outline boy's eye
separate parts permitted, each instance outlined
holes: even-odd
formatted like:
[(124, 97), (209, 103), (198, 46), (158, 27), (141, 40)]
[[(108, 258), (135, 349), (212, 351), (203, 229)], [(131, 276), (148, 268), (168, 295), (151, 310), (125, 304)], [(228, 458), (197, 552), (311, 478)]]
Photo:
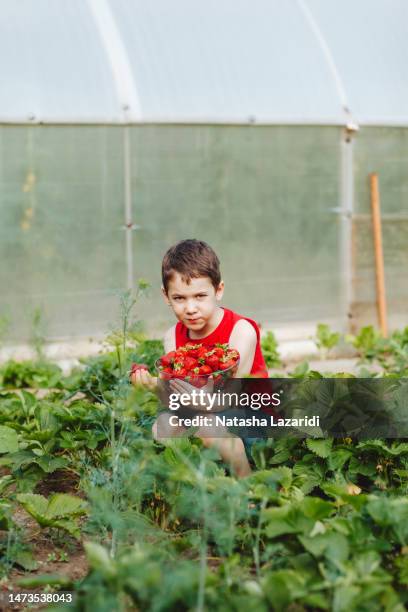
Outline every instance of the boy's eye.
[(185, 298), (178, 296), (177, 296), (173, 298), (175, 301), (181, 301)]

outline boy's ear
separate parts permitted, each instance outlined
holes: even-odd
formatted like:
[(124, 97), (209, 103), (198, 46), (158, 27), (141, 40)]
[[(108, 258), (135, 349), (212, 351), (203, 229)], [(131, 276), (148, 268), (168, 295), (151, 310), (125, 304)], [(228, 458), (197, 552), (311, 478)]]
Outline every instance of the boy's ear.
[(215, 296), (217, 301), (220, 301), (222, 298), (224, 291), (224, 282), (225, 281), (221, 280), (219, 285), (216, 291)]
[(170, 305), (170, 301), (166, 292), (165, 288), (162, 285), (161, 289), (164, 300), (167, 305)]

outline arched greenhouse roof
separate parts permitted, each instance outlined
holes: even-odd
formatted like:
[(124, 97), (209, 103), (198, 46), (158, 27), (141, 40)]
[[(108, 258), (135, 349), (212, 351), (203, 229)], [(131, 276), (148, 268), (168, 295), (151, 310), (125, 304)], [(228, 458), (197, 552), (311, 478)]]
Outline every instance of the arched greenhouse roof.
[(140, 122), (310, 124), (408, 125), (408, 4), (405, 0), (199, 0), (19, 0), (0, 0), (0, 59), (2, 82), (0, 101), (0, 123), (136, 123)]

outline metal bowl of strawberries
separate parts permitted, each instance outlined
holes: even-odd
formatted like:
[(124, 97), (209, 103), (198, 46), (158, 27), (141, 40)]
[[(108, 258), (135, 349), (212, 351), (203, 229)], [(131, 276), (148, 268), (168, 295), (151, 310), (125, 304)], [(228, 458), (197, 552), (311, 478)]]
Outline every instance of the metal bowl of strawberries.
[(197, 343), (188, 343), (181, 347), (164, 355), (156, 361), (156, 368), (160, 379), (167, 381), (174, 379), (181, 379), (199, 388), (204, 386), (212, 379), (215, 388), (220, 387), (226, 379), (234, 377), (238, 369), (240, 357), (237, 350), (230, 348), (228, 344), (215, 344), (210, 346)]

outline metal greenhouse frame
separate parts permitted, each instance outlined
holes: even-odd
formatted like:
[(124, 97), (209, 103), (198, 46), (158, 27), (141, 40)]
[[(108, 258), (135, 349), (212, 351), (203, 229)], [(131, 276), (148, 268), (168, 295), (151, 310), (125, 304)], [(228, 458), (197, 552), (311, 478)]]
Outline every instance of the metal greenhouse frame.
[(33, 308), (43, 309), (50, 339), (102, 334), (116, 313), (119, 290), (134, 288), (137, 277), (147, 277), (157, 297), (141, 305), (141, 314), (151, 329), (159, 330), (168, 324), (168, 315), (159, 299), (159, 264), (165, 248), (182, 237), (200, 237), (211, 242), (219, 253), (227, 283), (227, 304), (275, 328), (312, 326), (320, 319), (342, 329), (375, 320), (375, 289), (367, 175), (378, 170), (382, 202), (385, 260), (391, 326), (406, 322), (408, 243), (406, 237), (408, 176), (406, 165), (408, 146), (408, 8), (404, 0), (292, 0), (208, 0), (205, 5), (197, 0), (73, 0), (59, 5), (51, 0), (1, 0), (0, 61), (5, 85), (0, 101), (0, 159), (1, 279), (0, 315), (11, 319), (10, 340), (27, 340)]

